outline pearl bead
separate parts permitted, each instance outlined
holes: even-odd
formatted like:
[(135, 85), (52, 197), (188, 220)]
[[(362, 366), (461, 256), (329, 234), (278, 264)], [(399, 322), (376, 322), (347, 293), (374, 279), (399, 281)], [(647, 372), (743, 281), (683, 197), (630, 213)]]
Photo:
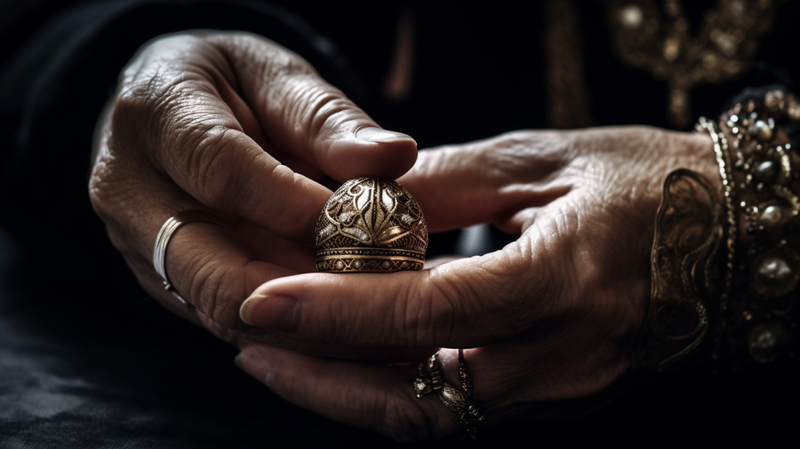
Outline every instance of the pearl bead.
[(756, 120), (748, 129), (748, 135), (758, 140), (763, 142), (770, 141), (773, 135), (772, 130), (766, 122), (762, 120)]
[(619, 18), (624, 27), (630, 29), (636, 29), (640, 27), (643, 22), (643, 12), (641, 8), (635, 5), (631, 5), (623, 8), (619, 10)]
[(759, 362), (768, 362), (776, 359), (790, 350), (792, 346), (792, 338), (784, 325), (776, 323), (763, 323), (753, 328), (748, 335), (748, 349), (752, 357)]
[(789, 214), (787, 213), (786, 208), (780, 205), (769, 205), (764, 208), (759, 217), (759, 224), (769, 229), (774, 229), (782, 225), (789, 218)]
[(769, 183), (773, 183), (777, 178), (780, 173), (780, 168), (779, 164), (772, 160), (765, 160), (756, 166), (754, 171), (754, 175), (758, 180)]
[(796, 267), (792, 267), (783, 255), (773, 253), (758, 258), (754, 263), (754, 272), (751, 278), (751, 285), (757, 293), (770, 297), (775, 297), (782, 296), (792, 291), (796, 286), (798, 281), (798, 277), (795, 272)]

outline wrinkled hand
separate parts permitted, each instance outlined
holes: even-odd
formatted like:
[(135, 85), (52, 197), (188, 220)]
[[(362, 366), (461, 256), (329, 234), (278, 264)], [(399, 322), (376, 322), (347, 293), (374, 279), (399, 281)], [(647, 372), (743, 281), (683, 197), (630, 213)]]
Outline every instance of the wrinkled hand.
[[(660, 202), (662, 182), (668, 173), (679, 166), (693, 169), (720, 183), (709, 138), (700, 134), (673, 133), (651, 128), (632, 127), (566, 132), (518, 132), (475, 143), (422, 152), (415, 168), (399, 181), (417, 198), (432, 231), (463, 227), (477, 223), (491, 223), (508, 232), (521, 234), (518, 240), (493, 253), (440, 265), (430, 270), (384, 274), (305, 274), (277, 279), (258, 287), (240, 310), (245, 321), (301, 342), (358, 348), (474, 348), (464, 351), (474, 384), (474, 398), (485, 405), (486, 425), (521, 416), (549, 420), (558, 401), (591, 396), (606, 389), (629, 369), (633, 341), (643, 323), (650, 282), (649, 257), (656, 211)], [(236, 360), (244, 369), (286, 399), (341, 421), (404, 440), (436, 438), (457, 431), (458, 419), (432, 394), (417, 400), (412, 387), (417, 365), (385, 365), (320, 358), (265, 346), (246, 347)], [(457, 386), (457, 350), (445, 349), (440, 352), (446, 381)]]
[[(416, 144), (409, 136), (382, 130), (338, 90), (325, 83), (305, 60), (265, 39), (245, 33), (194, 32), (160, 38), (143, 47), (122, 74), (119, 89), (97, 126), (95, 149), (97, 154), (90, 181), (90, 196), (94, 208), (107, 225), (109, 237), (122, 254), (142, 285), (168, 308), (207, 327), (226, 341), (240, 342), (250, 328), (239, 321), (239, 305), (258, 285), (275, 278), (314, 270), (313, 231), (319, 212), (332, 192), (320, 183), (366, 175), (398, 177), (410, 168), (416, 159)], [(175, 233), (166, 253), (166, 271), (175, 289), (195, 307), (183, 307), (163, 286), (152, 265), (154, 241), (163, 223), (176, 213), (197, 208), (218, 216), (226, 228), (203, 222), (188, 223)]]

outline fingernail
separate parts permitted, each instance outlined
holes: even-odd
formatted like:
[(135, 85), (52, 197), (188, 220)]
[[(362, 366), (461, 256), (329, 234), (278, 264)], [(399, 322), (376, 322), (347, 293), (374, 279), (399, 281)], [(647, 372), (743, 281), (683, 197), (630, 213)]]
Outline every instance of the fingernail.
[(392, 131), (385, 130), (380, 128), (368, 127), (370, 128), (363, 128), (357, 131), (356, 136), (360, 139), (372, 142), (379, 143), (406, 142), (417, 144), (415, 140), (409, 135)]
[(295, 298), (284, 296), (266, 296), (254, 295), (245, 300), (240, 309), (240, 317), (247, 324), (271, 330), (287, 331), (291, 331), (295, 329), (297, 325), (298, 313), (299, 309), (298, 302)]
[(251, 376), (265, 383), (269, 380), (269, 376), (271, 373), (271, 366), (268, 358), (264, 357), (260, 357), (254, 352), (244, 348), (235, 358), (234, 361), (237, 366)]

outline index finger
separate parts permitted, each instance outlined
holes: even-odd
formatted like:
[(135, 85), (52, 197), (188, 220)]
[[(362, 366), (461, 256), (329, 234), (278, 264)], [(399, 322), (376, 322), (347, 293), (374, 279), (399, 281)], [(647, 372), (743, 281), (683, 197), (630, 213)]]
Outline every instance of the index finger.
[[(316, 177), (328, 172), (334, 176), (373, 175), (388, 166), (399, 175), (413, 163), (417, 150), (410, 137), (376, 129), (377, 125), (351, 103), (333, 100), (342, 94), (325, 83), (296, 55), (283, 54), (283, 59), (298, 59), (293, 63), (276, 64), (276, 73), (262, 73), (259, 69), (270, 56), (282, 61), (276, 49), (250, 64), (238, 67), (241, 73), (235, 73), (227, 57), (243, 57), (229, 49), (243, 43), (230, 39), (212, 46), (207, 38), (195, 36), (174, 36), (151, 44), (137, 62), (125, 71), (125, 90), (119, 95), (114, 113), (109, 146), (130, 152), (150, 155), (152, 167), (164, 172), (180, 187), (208, 208), (245, 218), (284, 238), (310, 245), (317, 214), (331, 193), (328, 189), (291, 169), (287, 164), (299, 162)], [(242, 98), (239, 89), (257, 77), (269, 91), (244, 91), (258, 97), (258, 101)], [(343, 170), (331, 161), (349, 161), (347, 154), (362, 162), (347, 165), (354, 173)], [(327, 159), (318, 154), (331, 154)]]
[[(166, 110), (158, 110), (156, 99), (141, 99), (142, 92), (131, 91), (120, 96), (115, 109), (108, 145), (112, 153), (123, 154), (129, 152), (153, 155), (157, 166), (162, 170), (181, 188), (209, 208), (235, 215), (256, 223), (289, 240), (310, 244), (317, 214), (331, 193), (327, 188), (293, 171), (272, 157), (244, 132), (226, 104), (214, 94), (212, 87), (202, 80), (184, 81), (173, 89), (181, 91)], [(156, 123), (142, 123), (143, 117)], [(156, 108), (155, 117), (151, 108)]]

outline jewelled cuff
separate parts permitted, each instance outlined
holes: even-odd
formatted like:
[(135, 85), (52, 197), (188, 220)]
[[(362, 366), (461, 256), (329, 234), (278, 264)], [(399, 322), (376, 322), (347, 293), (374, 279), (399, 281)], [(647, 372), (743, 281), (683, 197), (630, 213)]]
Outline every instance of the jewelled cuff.
[(770, 363), (788, 360), (793, 351), (793, 342), (798, 340), (798, 311), (800, 271), (800, 240), (798, 214), (800, 210), (800, 157), (784, 129), (792, 128), (800, 118), (800, 104), (795, 96), (782, 90), (771, 90), (759, 99), (751, 99), (737, 104), (720, 118), (719, 127), (730, 144), (730, 153), (733, 163), (733, 174), (738, 233), (735, 237), (736, 257), (734, 261), (730, 299), (723, 306), (721, 319), (716, 329), (712, 355), (721, 369), (735, 371), (747, 362)]
[(717, 191), (707, 179), (692, 171), (681, 169), (672, 172), (665, 181), (663, 199), (656, 218), (656, 229), (651, 257), (652, 273), (651, 301), (635, 368), (660, 371), (691, 353), (694, 360), (724, 372), (736, 372), (752, 365), (781, 363), (793, 357), (793, 342), (798, 340), (800, 288), (800, 225), (800, 154), (792, 145), (785, 130), (795, 127), (800, 119), (800, 102), (792, 95), (778, 89), (738, 103), (721, 116), (718, 121), (700, 120), (697, 129), (711, 135), (724, 189)]

